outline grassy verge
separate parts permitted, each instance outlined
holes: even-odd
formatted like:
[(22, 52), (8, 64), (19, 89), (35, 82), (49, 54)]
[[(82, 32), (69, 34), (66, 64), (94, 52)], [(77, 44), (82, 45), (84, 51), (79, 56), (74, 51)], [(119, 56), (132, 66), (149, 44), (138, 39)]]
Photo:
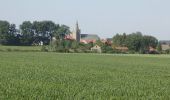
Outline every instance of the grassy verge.
[(18, 52), (37, 52), (41, 51), (41, 46), (1, 46), (0, 44), (0, 52), (11, 52), (13, 51)]

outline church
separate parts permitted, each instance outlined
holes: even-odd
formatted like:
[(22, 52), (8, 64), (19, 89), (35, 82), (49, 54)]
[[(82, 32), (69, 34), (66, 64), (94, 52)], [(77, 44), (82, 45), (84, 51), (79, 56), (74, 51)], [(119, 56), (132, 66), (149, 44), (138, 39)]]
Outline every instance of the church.
[(91, 42), (95, 43), (97, 40), (100, 40), (99, 36), (95, 34), (81, 34), (81, 31), (79, 27), (78, 22), (76, 22), (76, 24), (75, 28), (72, 33), (71, 33), (67, 35), (66, 35), (65, 39), (77, 40), (75, 41), (83, 43), (87, 44)]

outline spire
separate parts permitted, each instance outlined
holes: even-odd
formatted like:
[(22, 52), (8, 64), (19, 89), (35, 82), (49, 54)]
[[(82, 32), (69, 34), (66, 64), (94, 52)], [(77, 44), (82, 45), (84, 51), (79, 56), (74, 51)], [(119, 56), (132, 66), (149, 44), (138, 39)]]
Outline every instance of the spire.
[(78, 20), (76, 23), (76, 31), (79, 30)]
[(75, 37), (76, 41), (80, 42), (80, 36), (81, 32), (79, 28), (78, 21), (76, 22), (75, 33)]

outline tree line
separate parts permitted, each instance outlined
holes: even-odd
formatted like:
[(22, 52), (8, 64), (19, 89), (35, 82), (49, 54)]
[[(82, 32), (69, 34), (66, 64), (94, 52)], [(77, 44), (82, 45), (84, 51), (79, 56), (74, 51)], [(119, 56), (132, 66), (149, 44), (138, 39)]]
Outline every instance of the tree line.
[(153, 37), (155, 36), (144, 35), (140, 32), (136, 32), (136, 33), (129, 34), (127, 35), (126, 33), (120, 34), (116, 34), (113, 38), (113, 46), (115, 46), (128, 47), (129, 51), (141, 53), (148, 53), (150, 48), (152, 48), (156, 49), (158, 47), (158, 43), (159, 43), (157, 38)]
[[(149, 53), (149, 49), (152, 48), (156, 49), (156, 47), (158, 51), (161, 51), (161, 45), (158, 41), (154, 36), (143, 35), (141, 32), (137, 32), (130, 34), (122, 33), (124, 34), (116, 34), (112, 39), (112, 44), (107, 41), (103, 43), (101, 40), (97, 40), (96, 43), (91, 43), (93, 42), (86, 44), (76, 42), (78, 41), (72, 40), (66, 40), (64, 39), (65, 35), (70, 33), (70, 28), (66, 25), (61, 25), (57, 24), (52, 21), (34, 21), (32, 22), (28, 21), (24, 21), (21, 25), (20, 24), (18, 29), (17, 29), (15, 24), (12, 24), (7, 21), (0, 21), (0, 44), (3, 45), (22, 45), (26, 46), (35, 45), (39, 45), (42, 41), (43, 45), (48, 45), (48, 47), (43, 46), (42, 50), (45, 51), (67, 52), (91, 52), (91, 48), (96, 44), (100, 46), (103, 53), (123, 53), (113, 48), (116, 47), (128, 47), (130, 53)], [(56, 41), (52, 41), (53, 37), (55, 37)]]
[(29, 46), (30, 45), (37, 45), (41, 42), (42, 42), (46, 45), (48, 45), (52, 39), (52, 37), (56, 37), (57, 36), (62, 39), (66, 34), (70, 33), (70, 30), (68, 26), (67, 25), (63, 25), (55, 24), (54, 22), (50, 21), (36, 21), (32, 22), (28, 21), (24, 21), (20, 26), (19, 24), (19, 29), (17, 29), (15, 24), (12, 24), (7, 21), (0, 21), (0, 44), (3, 45), (25, 45)]

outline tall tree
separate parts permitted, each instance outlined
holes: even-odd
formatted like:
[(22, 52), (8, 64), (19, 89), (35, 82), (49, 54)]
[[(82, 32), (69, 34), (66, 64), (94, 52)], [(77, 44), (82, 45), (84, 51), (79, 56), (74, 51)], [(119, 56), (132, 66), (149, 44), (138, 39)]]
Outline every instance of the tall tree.
[(63, 40), (65, 36), (65, 35), (70, 33), (70, 31), (69, 27), (65, 25), (61, 25), (61, 27), (60, 25), (58, 31), (57, 29), (54, 35), (57, 36), (59, 36), (61, 40)]
[(35, 34), (36, 38), (35, 42), (39, 42), (42, 41), (46, 44), (49, 44), (49, 42), (52, 38), (57, 30), (59, 29), (59, 25), (57, 25), (53, 22), (51, 21), (34, 21), (33, 23), (33, 27)]
[(126, 45), (128, 46), (129, 50), (135, 51), (138, 52), (142, 49), (143, 49), (142, 46), (142, 41), (143, 37), (141, 32), (138, 32), (130, 34), (127, 36)]
[(143, 48), (148, 49), (150, 48), (148, 47), (156, 48), (158, 44), (158, 40), (154, 37), (153, 36), (149, 36), (145, 35), (144, 37), (143, 35), (143, 42), (142, 40), (143, 46)]
[(157, 50), (161, 53), (162, 51), (162, 47), (160, 41), (157, 46)]
[(0, 44), (7, 44), (8, 42), (9, 32), (9, 28), (10, 26), (9, 22), (5, 21), (0, 21)]
[(34, 35), (33, 24), (29, 21), (25, 21), (20, 25), (21, 35), (22, 36), (21, 41), (22, 45), (32, 45), (34, 39)]
[(126, 33), (123, 33), (123, 35), (119, 34), (116, 34), (113, 38), (113, 45), (118, 46), (125, 46), (126, 44), (126, 40), (127, 36)]
[(16, 25), (15, 24), (11, 24), (9, 28), (8, 42), (9, 45), (19, 45), (19, 41), (20, 42), (18, 37), (17, 36), (17, 32)]

